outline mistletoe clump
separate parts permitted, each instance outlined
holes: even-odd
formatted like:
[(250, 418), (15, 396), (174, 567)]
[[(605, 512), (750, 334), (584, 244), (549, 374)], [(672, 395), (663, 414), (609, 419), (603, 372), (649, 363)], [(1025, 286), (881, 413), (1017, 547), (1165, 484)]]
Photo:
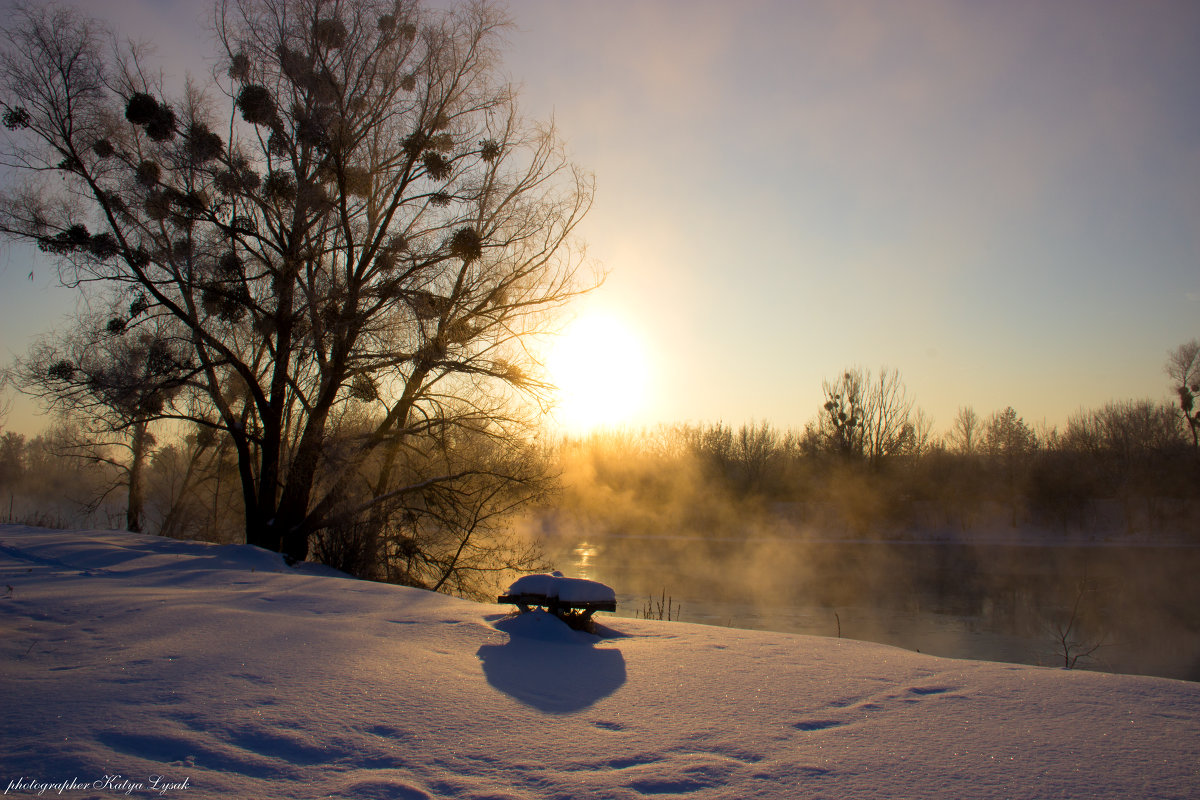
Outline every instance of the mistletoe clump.
[(135, 169), (135, 177), (138, 182), (143, 185), (149, 187), (156, 185), (159, 181), (161, 176), (161, 170), (158, 164), (153, 161), (147, 160), (142, 160)]
[(203, 124), (195, 123), (189, 126), (187, 148), (189, 153), (197, 163), (203, 163), (218, 157), (222, 152), (224, 144), (220, 136), (210, 131)]
[(75, 365), (71, 362), (67, 360), (60, 360), (53, 363), (47, 371), (48, 376), (53, 379), (66, 382), (72, 381), (75, 377), (77, 371)]
[(369, 402), (377, 399), (379, 395), (378, 391), (378, 387), (374, 379), (369, 375), (360, 373), (352, 379), (349, 389), (349, 393), (351, 397), (362, 402)]
[(429, 178), (435, 181), (442, 181), (447, 179), (451, 172), (451, 164), (441, 154), (432, 150), (428, 150), (422, 157), (422, 163)]
[(217, 266), (219, 275), (223, 280), (230, 281), (243, 277), (243, 262), (234, 252), (230, 251), (224, 254), (218, 259)]
[(232, 56), (228, 72), (229, 77), (235, 80), (244, 81), (248, 79), (250, 71), (250, 61), (248, 56), (242, 52), (238, 52)]
[(44, 252), (55, 254), (65, 254), (80, 248), (89, 248), (92, 238), (86, 226), (79, 224), (75, 224), (51, 237), (43, 237), (38, 240), (38, 248)]
[(125, 113), (126, 119), (135, 125), (143, 127), (148, 137), (157, 142), (169, 141), (174, 136), (176, 128), (176, 117), (174, 111), (166, 103), (159, 103), (151, 94), (140, 92), (132, 95), (127, 102)]
[(468, 263), (482, 257), (482, 239), (479, 233), (472, 227), (464, 227), (455, 232), (450, 242), (450, 251), (452, 255)]
[(334, 18), (319, 19), (315, 24), (313, 32), (315, 41), (329, 49), (337, 49), (344, 46), (348, 33), (344, 24), (340, 19)]
[(29, 127), (31, 120), (31, 115), (24, 107), (7, 107), (3, 117), (3, 123), (6, 128), (10, 130), (16, 130)]
[(490, 139), (480, 142), (480, 157), (487, 162), (493, 162), (499, 157), (501, 150), (500, 146), (496, 141)]
[(117, 240), (111, 233), (104, 232), (91, 237), (87, 245), (88, 251), (96, 258), (102, 262), (118, 254), (120, 250)]
[(236, 104), (246, 121), (252, 124), (270, 126), (275, 122), (277, 115), (274, 101), (268, 89), (259, 85), (252, 84), (244, 87), (238, 95)]
[(158, 110), (158, 102), (154, 97), (146, 93), (134, 93), (127, 102), (125, 114), (127, 120), (136, 125), (144, 125), (152, 121)]
[(402, 147), (406, 155), (412, 159), (416, 159), (428, 146), (430, 136), (423, 131), (417, 130), (405, 138), (402, 143)]

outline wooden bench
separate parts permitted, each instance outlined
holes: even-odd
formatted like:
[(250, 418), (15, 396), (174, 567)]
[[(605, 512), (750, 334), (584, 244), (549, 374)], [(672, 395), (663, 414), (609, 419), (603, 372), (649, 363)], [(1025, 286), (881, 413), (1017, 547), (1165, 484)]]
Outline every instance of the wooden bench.
[(545, 608), (548, 612), (565, 619), (569, 616), (580, 621), (588, 622), (595, 611), (616, 612), (616, 601), (569, 601), (540, 594), (522, 593), (520, 594), (509, 594), (498, 596), (497, 603), (513, 603), (522, 612), (527, 612), (534, 608)]

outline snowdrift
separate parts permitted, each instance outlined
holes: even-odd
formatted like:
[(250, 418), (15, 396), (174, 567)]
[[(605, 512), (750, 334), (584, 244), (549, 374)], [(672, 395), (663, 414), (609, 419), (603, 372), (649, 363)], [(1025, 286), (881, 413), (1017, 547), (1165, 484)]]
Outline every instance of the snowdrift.
[(220, 547), (121, 533), (0, 526), (0, 723), (0, 785), (12, 796), (246, 798), (457, 798), (515, 800), (538, 798), (1193, 798), (1200, 794), (1200, 685), (1170, 680), (934, 658), (871, 643), (603, 617), (600, 635), (580, 634), (544, 612), (523, 614), (419, 591), (350, 580), (311, 565), (289, 568), (276, 555), (248, 547)]

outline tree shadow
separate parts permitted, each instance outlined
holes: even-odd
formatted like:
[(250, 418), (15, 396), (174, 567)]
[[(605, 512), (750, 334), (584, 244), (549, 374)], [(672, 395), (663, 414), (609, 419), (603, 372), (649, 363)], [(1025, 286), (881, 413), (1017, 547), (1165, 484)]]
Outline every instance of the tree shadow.
[(519, 702), (541, 711), (554, 714), (569, 714), (584, 710), (613, 693), (626, 682), (626, 669), (623, 655), (615, 648), (596, 648), (604, 637), (573, 630), (555, 616), (539, 610), (502, 618), (493, 626), (510, 637), (505, 645), (484, 645), (476, 652), (490, 685)]

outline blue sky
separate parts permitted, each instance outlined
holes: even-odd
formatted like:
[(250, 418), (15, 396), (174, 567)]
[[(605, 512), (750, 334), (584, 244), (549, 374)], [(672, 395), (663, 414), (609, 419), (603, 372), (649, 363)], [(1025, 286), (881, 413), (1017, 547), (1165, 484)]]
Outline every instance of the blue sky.
[[(584, 305), (619, 315), (645, 343), (653, 377), (646, 404), (633, 423), (767, 419), (785, 426), (801, 426), (820, 407), (820, 382), (850, 365), (898, 367), (916, 401), (944, 430), (961, 404), (986, 414), (1012, 404), (1027, 420), (1062, 424), (1073, 411), (1117, 399), (1166, 398), (1165, 352), (1200, 334), (1200, 4), (1192, 2), (815, 2), (701, 2), (514, 0), (504, 70), (523, 87), (523, 106), (532, 117), (553, 117), (575, 160), (596, 174), (599, 193), (581, 234), (610, 279)], [(175, 0), (97, 0), (87, 6), (130, 34), (159, 40), (161, 52), (184, 58), (206, 52), (196, 21), (199, 6)], [(21, 352), (28, 332), (47, 328), (52, 319), (48, 269), (29, 282), (23, 253), (0, 252), (0, 351)]]

